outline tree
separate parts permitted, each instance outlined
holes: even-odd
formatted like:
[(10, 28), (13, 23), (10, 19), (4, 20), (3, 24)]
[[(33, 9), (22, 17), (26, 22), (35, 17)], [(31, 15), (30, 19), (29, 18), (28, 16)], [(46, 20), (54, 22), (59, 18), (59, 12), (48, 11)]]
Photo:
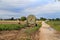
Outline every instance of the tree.
[(26, 17), (21, 17), (21, 20), (24, 21), (26, 20)]
[(56, 18), (56, 21), (59, 21), (60, 19), (58, 18)]
[(45, 21), (47, 19), (42, 17), (39, 19)]
[(14, 17), (11, 17), (11, 20), (14, 20)]
[(1, 17), (0, 20), (3, 20)]
[(55, 19), (53, 18), (50, 20), (55, 21)]

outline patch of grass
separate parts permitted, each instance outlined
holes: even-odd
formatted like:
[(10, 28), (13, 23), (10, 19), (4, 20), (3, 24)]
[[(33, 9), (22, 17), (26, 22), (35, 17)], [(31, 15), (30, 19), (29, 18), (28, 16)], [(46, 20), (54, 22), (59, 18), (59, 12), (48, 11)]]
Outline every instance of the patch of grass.
[(41, 22), (40, 24), (37, 24), (37, 26), (30, 28), (25, 31), (29, 36), (30, 34), (35, 32), (38, 31), (41, 26)]
[(58, 31), (60, 31), (60, 21), (49, 21), (47, 22), (50, 26), (51, 24), (51, 27)]
[(26, 25), (22, 25), (16, 24), (0, 24), (0, 31), (7, 30), (18, 30), (22, 28), (26, 27)]

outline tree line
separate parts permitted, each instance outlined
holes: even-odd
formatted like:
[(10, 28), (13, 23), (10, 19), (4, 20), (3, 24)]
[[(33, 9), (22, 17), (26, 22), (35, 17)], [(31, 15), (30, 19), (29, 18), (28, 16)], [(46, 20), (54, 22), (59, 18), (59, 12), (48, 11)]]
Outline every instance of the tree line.
[[(38, 19), (36, 17), (36, 20), (43, 20), (43, 21), (47, 20), (52, 21), (60, 21), (60, 18), (54, 18), (50, 19), (49, 17), (49, 19), (42, 17), (41, 17)], [(27, 17), (23, 16), (20, 18), (14, 19), (14, 17), (12, 17), (8, 19), (0, 19), (1, 20), (19, 20), (23, 21), (27, 20)]]

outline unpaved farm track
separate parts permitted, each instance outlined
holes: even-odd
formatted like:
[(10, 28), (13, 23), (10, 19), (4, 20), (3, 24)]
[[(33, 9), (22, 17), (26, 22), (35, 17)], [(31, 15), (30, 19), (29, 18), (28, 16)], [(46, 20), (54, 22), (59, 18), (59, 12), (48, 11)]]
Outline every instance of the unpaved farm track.
[(42, 27), (38, 30), (40, 31), (39, 36), (39, 40), (60, 40), (60, 34), (56, 34), (55, 35), (56, 31), (43, 21), (42, 23)]

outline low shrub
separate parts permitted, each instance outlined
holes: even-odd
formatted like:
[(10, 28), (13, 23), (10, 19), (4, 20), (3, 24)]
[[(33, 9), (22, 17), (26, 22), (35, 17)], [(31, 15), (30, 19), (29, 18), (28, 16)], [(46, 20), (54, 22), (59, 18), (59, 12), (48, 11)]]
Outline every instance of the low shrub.
[(27, 29), (25, 32), (29, 35), (32, 33), (37, 32), (35, 31), (39, 30), (40, 26), (41, 28), (41, 23), (39, 24), (37, 24), (37, 26)]

